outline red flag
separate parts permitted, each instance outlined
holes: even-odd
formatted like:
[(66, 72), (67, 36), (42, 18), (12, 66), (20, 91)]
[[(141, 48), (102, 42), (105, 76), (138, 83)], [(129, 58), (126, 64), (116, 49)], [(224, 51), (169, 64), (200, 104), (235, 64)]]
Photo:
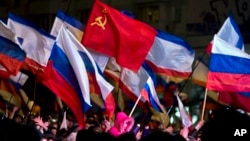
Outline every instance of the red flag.
[(153, 43), (156, 34), (156, 30), (150, 26), (144, 23), (137, 20), (131, 18), (125, 15), (119, 11), (103, 3), (99, 0), (96, 0), (86, 26), (85, 32), (83, 36), (82, 42), (86, 47), (115, 58), (118, 64), (134, 71), (138, 71), (142, 63), (146, 57)]
[(237, 93), (231, 92), (220, 92), (218, 97), (218, 101), (231, 105), (232, 107), (241, 109), (247, 112), (250, 112), (250, 97), (248, 96)]

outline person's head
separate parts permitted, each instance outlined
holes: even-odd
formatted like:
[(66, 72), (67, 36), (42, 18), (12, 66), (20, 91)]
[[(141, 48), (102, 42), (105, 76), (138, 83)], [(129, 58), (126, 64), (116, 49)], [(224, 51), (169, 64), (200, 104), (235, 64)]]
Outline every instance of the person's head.
[(128, 132), (131, 130), (134, 124), (134, 119), (130, 117), (123, 112), (118, 112), (116, 115), (114, 123), (114, 126), (112, 127), (111, 128), (109, 131), (110, 134), (116, 137), (120, 135), (121, 134)]
[(95, 132), (91, 130), (81, 129), (83, 130), (79, 130), (76, 136), (76, 141), (102, 141), (100, 140), (107, 141), (116, 141), (116, 138), (113, 136), (109, 134), (104, 132), (100, 133)]
[(74, 126), (75, 120), (73, 116), (69, 115), (66, 119), (67, 125), (68, 128), (72, 128)]
[(23, 122), (23, 118), (20, 114), (16, 114), (14, 117), (14, 121), (17, 123), (22, 123)]
[(235, 136), (237, 129), (245, 129), (248, 131), (250, 131), (250, 118), (248, 115), (244, 114), (241, 113), (232, 109), (224, 109), (214, 113), (214, 117), (205, 123), (201, 129), (201, 140), (204, 141), (208, 141), (221, 139), (222, 140), (226, 138), (231, 138), (232, 140), (236, 140), (245, 141), (250, 139), (250, 134), (248, 133), (247, 133), (243, 136)]
[(155, 120), (150, 120), (148, 125), (149, 125), (150, 130), (158, 130), (161, 123), (159, 121)]
[(125, 132), (127, 133), (124, 133), (118, 136), (117, 139), (119, 141), (137, 141), (135, 134), (129, 132)]
[(186, 139), (180, 135), (178, 134), (171, 134), (167, 132), (161, 131), (156, 131), (152, 132), (147, 136), (142, 137), (141, 141), (186, 141)]
[(54, 135), (56, 135), (57, 134), (58, 126), (56, 123), (52, 123), (50, 126), (51, 133)]
[(25, 125), (19, 124), (12, 120), (8, 119), (3, 119), (5, 120), (0, 120), (0, 140), (3, 141), (16, 141), (20, 140), (27, 141), (41, 141), (41, 135), (34, 127), (29, 125)]

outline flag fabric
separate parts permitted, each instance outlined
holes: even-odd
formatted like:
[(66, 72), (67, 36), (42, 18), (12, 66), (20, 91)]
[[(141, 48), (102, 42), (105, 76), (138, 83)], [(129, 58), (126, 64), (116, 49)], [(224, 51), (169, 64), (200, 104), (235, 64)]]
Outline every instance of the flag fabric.
[(1, 36), (6, 38), (17, 44), (21, 44), (20, 43), (17, 36), (15, 34), (6, 24), (1, 21), (0, 22), (0, 26), (1, 30), (0, 34)]
[(176, 36), (166, 33), (162, 31), (158, 31), (158, 33), (156, 37), (153, 45), (146, 58), (147, 63), (156, 73), (167, 76), (173, 76), (177, 77), (188, 78), (192, 71), (192, 65), (194, 60), (195, 54), (193, 50), (185, 40)]
[(155, 76), (151, 76), (149, 71), (147, 71), (146, 67), (144, 67), (142, 66), (137, 73), (131, 70), (124, 68), (122, 70), (120, 79), (121, 83), (120, 87), (121, 89), (127, 96), (136, 101), (139, 97), (141, 94), (141, 98), (139, 102), (141, 104), (145, 103), (147, 101), (149, 104), (151, 106), (158, 111), (161, 112), (163, 111), (161, 107), (161, 103), (160, 102), (157, 94), (155, 88)]
[[(144, 69), (143, 68), (139, 69), (139, 71), (137, 73), (131, 70), (126, 68), (122, 68), (121, 73), (120, 79), (119, 81), (119, 85), (122, 92), (135, 102), (139, 97), (144, 86), (148, 78), (147, 74), (146, 74)], [(144, 97), (140, 97), (138, 104), (140, 107), (144, 107), (144, 104), (146, 101)]]
[[(60, 10), (58, 11), (57, 11), (55, 19), (51, 30), (50, 34), (56, 37), (57, 36), (62, 25), (65, 25), (67, 28), (74, 36), (78, 41), (81, 41), (84, 31), (85, 27), (80, 21), (73, 17), (67, 14)], [(109, 57), (107, 56), (94, 51), (88, 50), (96, 62), (99, 66), (102, 71), (103, 72), (106, 67)]]
[(16, 75), (20, 69), (26, 57), (26, 53), (20, 48), (20, 44), (18, 43), (17, 38), (13, 32), (3, 23), (0, 20), (0, 31), (1, 29), (0, 38), (0, 47), (1, 45), (0, 52), (0, 63), (8, 73), (12, 75)]
[(17, 106), (21, 106), (21, 99), (17, 91), (14, 86), (10, 80), (0, 80), (0, 95), (2, 99), (3, 99), (7, 102)]
[(159, 99), (155, 89), (154, 83), (151, 77), (148, 77), (148, 79), (145, 84), (141, 92), (141, 94), (149, 103), (153, 108), (159, 112), (163, 112), (162, 108), (160, 107), (162, 107)]
[(244, 95), (239, 93), (229, 92), (220, 92), (218, 96), (218, 101), (224, 103), (228, 104), (232, 107), (234, 108), (241, 109), (247, 112), (250, 112), (250, 95)]
[[(105, 103), (105, 110), (106, 112), (109, 116), (110, 117), (114, 114), (115, 108), (115, 102), (112, 93), (111, 93), (114, 87), (106, 81), (103, 74), (93, 58), (86, 48), (82, 45), (80, 46), (76, 46), (79, 53), (85, 65), (87, 71), (94, 80), (92, 82), (95, 88), (95, 89), (99, 90)], [(68, 38), (69, 39), (74, 40), (74, 37), (68, 30), (64, 30), (69, 34), (64, 34), (69, 35)], [(76, 43), (77, 41), (77, 39), (75, 39)], [(73, 36), (70, 36), (71, 35)], [(79, 43), (80, 45), (80, 42)]]
[(84, 35), (83, 36), (82, 43), (88, 48), (94, 50), (98, 52), (115, 58), (118, 64), (129, 69), (134, 71), (138, 71), (141, 65), (145, 59), (149, 51), (152, 46), (156, 34), (156, 30), (150, 26), (144, 23), (129, 17), (125, 15), (121, 12), (103, 3), (99, 0), (96, 0), (94, 4), (87, 23)]
[(11, 13), (9, 13), (8, 18), (7, 26), (13, 31), (18, 38), (18, 42), (19, 41), (21, 45), (20, 47), (26, 52), (27, 56), (25, 60), (25, 62), (22, 66), (22, 69), (27, 70), (33, 73), (33, 74), (37, 74), (39, 72), (38, 71), (42, 70), (46, 67), (51, 51), (53, 45), (55, 41), (55, 38), (43, 30), (39, 28), (29, 21)]
[(208, 66), (201, 60), (197, 59), (195, 65), (196, 66), (194, 70), (193, 69), (192, 78), (193, 83), (194, 83), (201, 86), (205, 87), (206, 86), (208, 71)]
[(114, 71), (109, 69), (105, 69), (104, 71), (104, 75), (108, 82), (110, 82), (114, 87), (114, 89), (112, 93), (113, 93), (114, 97), (116, 100), (117, 105), (120, 111), (124, 111), (125, 107), (125, 99), (124, 95), (125, 96), (121, 90), (119, 84), (120, 79), (120, 75), (121, 73), (117, 71)]
[[(233, 46), (234, 46), (240, 49), (244, 50), (244, 44), (243, 39), (241, 33), (237, 24), (232, 16), (233, 15), (231, 15), (227, 17), (227, 18), (220, 29), (217, 34), (218, 37), (227, 42)], [(206, 51), (209, 55), (211, 53), (211, 49), (213, 44), (213, 39), (208, 45), (206, 49)]]
[(68, 130), (67, 123), (67, 117), (66, 119), (67, 114), (65, 110), (64, 113), (64, 114), (62, 122), (60, 126), (60, 130), (63, 129)]
[(11, 81), (12, 81), (17, 84), (19, 88), (24, 85), (29, 77), (29, 76), (24, 73), (23, 73), (19, 71), (17, 74), (18, 75), (13, 76), (15, 75), (10, 75), (10, 77), (9, 77)]
[(3, 79), (9, 79), (10, 75), (9, 71), (8, 73), (7, 71), (1, 64), (0, 67), (0, 78)]
[(80, 41), (81, 40), (83, 35), (84, 25), (79, 21), (73, 17), (67, 14), (60, 10), (58, 10), (51, 29), (50, 34), (56, 37), (57, 37), (58, 34), (60, 30), (62, 25), (65, 25), (70, 32), (74, 35), (76, 39)]
[(180, 114), (180, 115), (182, 122), (182, 123), (184, 126), (189, 128), (192, 124), (192, 120), (190, 116), (186, 110), (182, 102), (182, 101), (178, 95), (176, 95), (177, 100), (178, 102), (178, 106)]
[(91, 106), (89, 92), (89, 83), (87, 74), (84, 62), (83, 62), (81, 57), (77, 50), (77, 48), (83, 47), (80, 43), (75, 40), (72, 40), (68, 34), (67, 35), (63, 26), (62, 29), (59, 33), (56, 39), (56, 42), (53, 47), (46, 70), (44, 71), (43, 84), (48, 87), (52, 91), (67, 104), (74, 114), (79, 125), (82, 129), (84, 126), (84, 113), (88, 111)]
[(250, 69), (245, 66), (250, 66), (250, 55), (249, 55), (240, 49), (235, 47), (221, 39), (216, 35), (215, 34), (213, 41), (214, 41), (210, 58), (209, 70), (208, 75), (206, 87), (208, 89), (220, 91), (235, 92), (250, 92)]

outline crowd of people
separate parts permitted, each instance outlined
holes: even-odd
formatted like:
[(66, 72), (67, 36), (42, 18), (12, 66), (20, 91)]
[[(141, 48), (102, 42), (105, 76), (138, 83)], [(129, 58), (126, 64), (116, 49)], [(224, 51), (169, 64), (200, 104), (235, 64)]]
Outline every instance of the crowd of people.
[(249, 115), (230, 108), (226, 108), (214, 113), (211, 119), (207, 120), (200, 120), (197, 124), (190, 127), (184, 127), (184, 126), (177, 130), (170, 125), (165, 127), (161, 126), (161, 123), (150, 120), (146, 122), (137, 122), (134, 118), (129, 116), (124, 112), (117, 112), (113, 122), (110, 121), (103, 117), (101, 118), (94, 114), (86, 116), (84, 129), (80, 129), (75, 120), (73, 115), (68, 114), (64, 119), (67, 126), (63, 126), (63, 119), (59, 122), (53, 122), (50, 117), (42, 117), (38, 115), (34, 116), (26, 117), (14, 113), (8, 116), (3, 115), (0, 121), (0, 141), (16, 141), (20, 140), (24, 141), (216, 141), (223, 140), (226, 138), (236, 141), (250, 141), (250, 133), (246, 133), (241, 136), (234, 133), (238, 129), (244, 129), (250, 132), (250, 120)]

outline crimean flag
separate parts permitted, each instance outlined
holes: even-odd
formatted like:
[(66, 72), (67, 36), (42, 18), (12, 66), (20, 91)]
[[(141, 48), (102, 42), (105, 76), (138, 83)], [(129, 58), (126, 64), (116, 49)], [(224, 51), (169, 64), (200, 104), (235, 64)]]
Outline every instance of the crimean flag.
[(171, 76), (183, 78), (188, 78), (192, 71), (192, 65), (194, 60), (195, 54), (194, 50), (193, 50), (187, 42), (183, 39), (174, 35), (169, 34), (162, 31), (158, 31), (158, 33), (156, 37), (153, 45), (148, 54), (146, 58), (146, 63), (158, 74), (165, 76)]
[(48, 33), (44, 30), (38, 27), (31, 22), (27, 20), (12, 13), (9, 13), (8, 16), (7, 26), (14, 32), (18, 39), (21, 45), (20, 47), (24, 50), (27, 55), (25, 60), (22, 66), (22, 69), (30, 72), (34, 74), (34, 75), (41, 76), (42, 73), (47, 64), (51, 51), (52, 48), (55, 41), (55, 38)]
[(95, 0), (91, 13), (86, 26), (85, 32), (83, 36), (82, 42), (85, 47), (106, 55), (110, 56), (115, 58), (118, 64), (123, 67), (127, 68), (133, 71), (138, 71), (146, 57), (154, 41), (155, 37), (157, 33), (154, 28), (140, 21), (136, 20), (109, 6), (103, 3), (99, 0)]
[(0, 47), (1, 45), (0, 52), (0, 64), (6, 69), (8, 73), (12, 75), (16, 75), (20, 69), (26, 57), (26, 55), (25, 51), (21, 49), (20, 44), (19, 44), (16, 36), (15, 35), (4, 23), (0, 22), (0, 31), (1, 29), (0, 38)]

